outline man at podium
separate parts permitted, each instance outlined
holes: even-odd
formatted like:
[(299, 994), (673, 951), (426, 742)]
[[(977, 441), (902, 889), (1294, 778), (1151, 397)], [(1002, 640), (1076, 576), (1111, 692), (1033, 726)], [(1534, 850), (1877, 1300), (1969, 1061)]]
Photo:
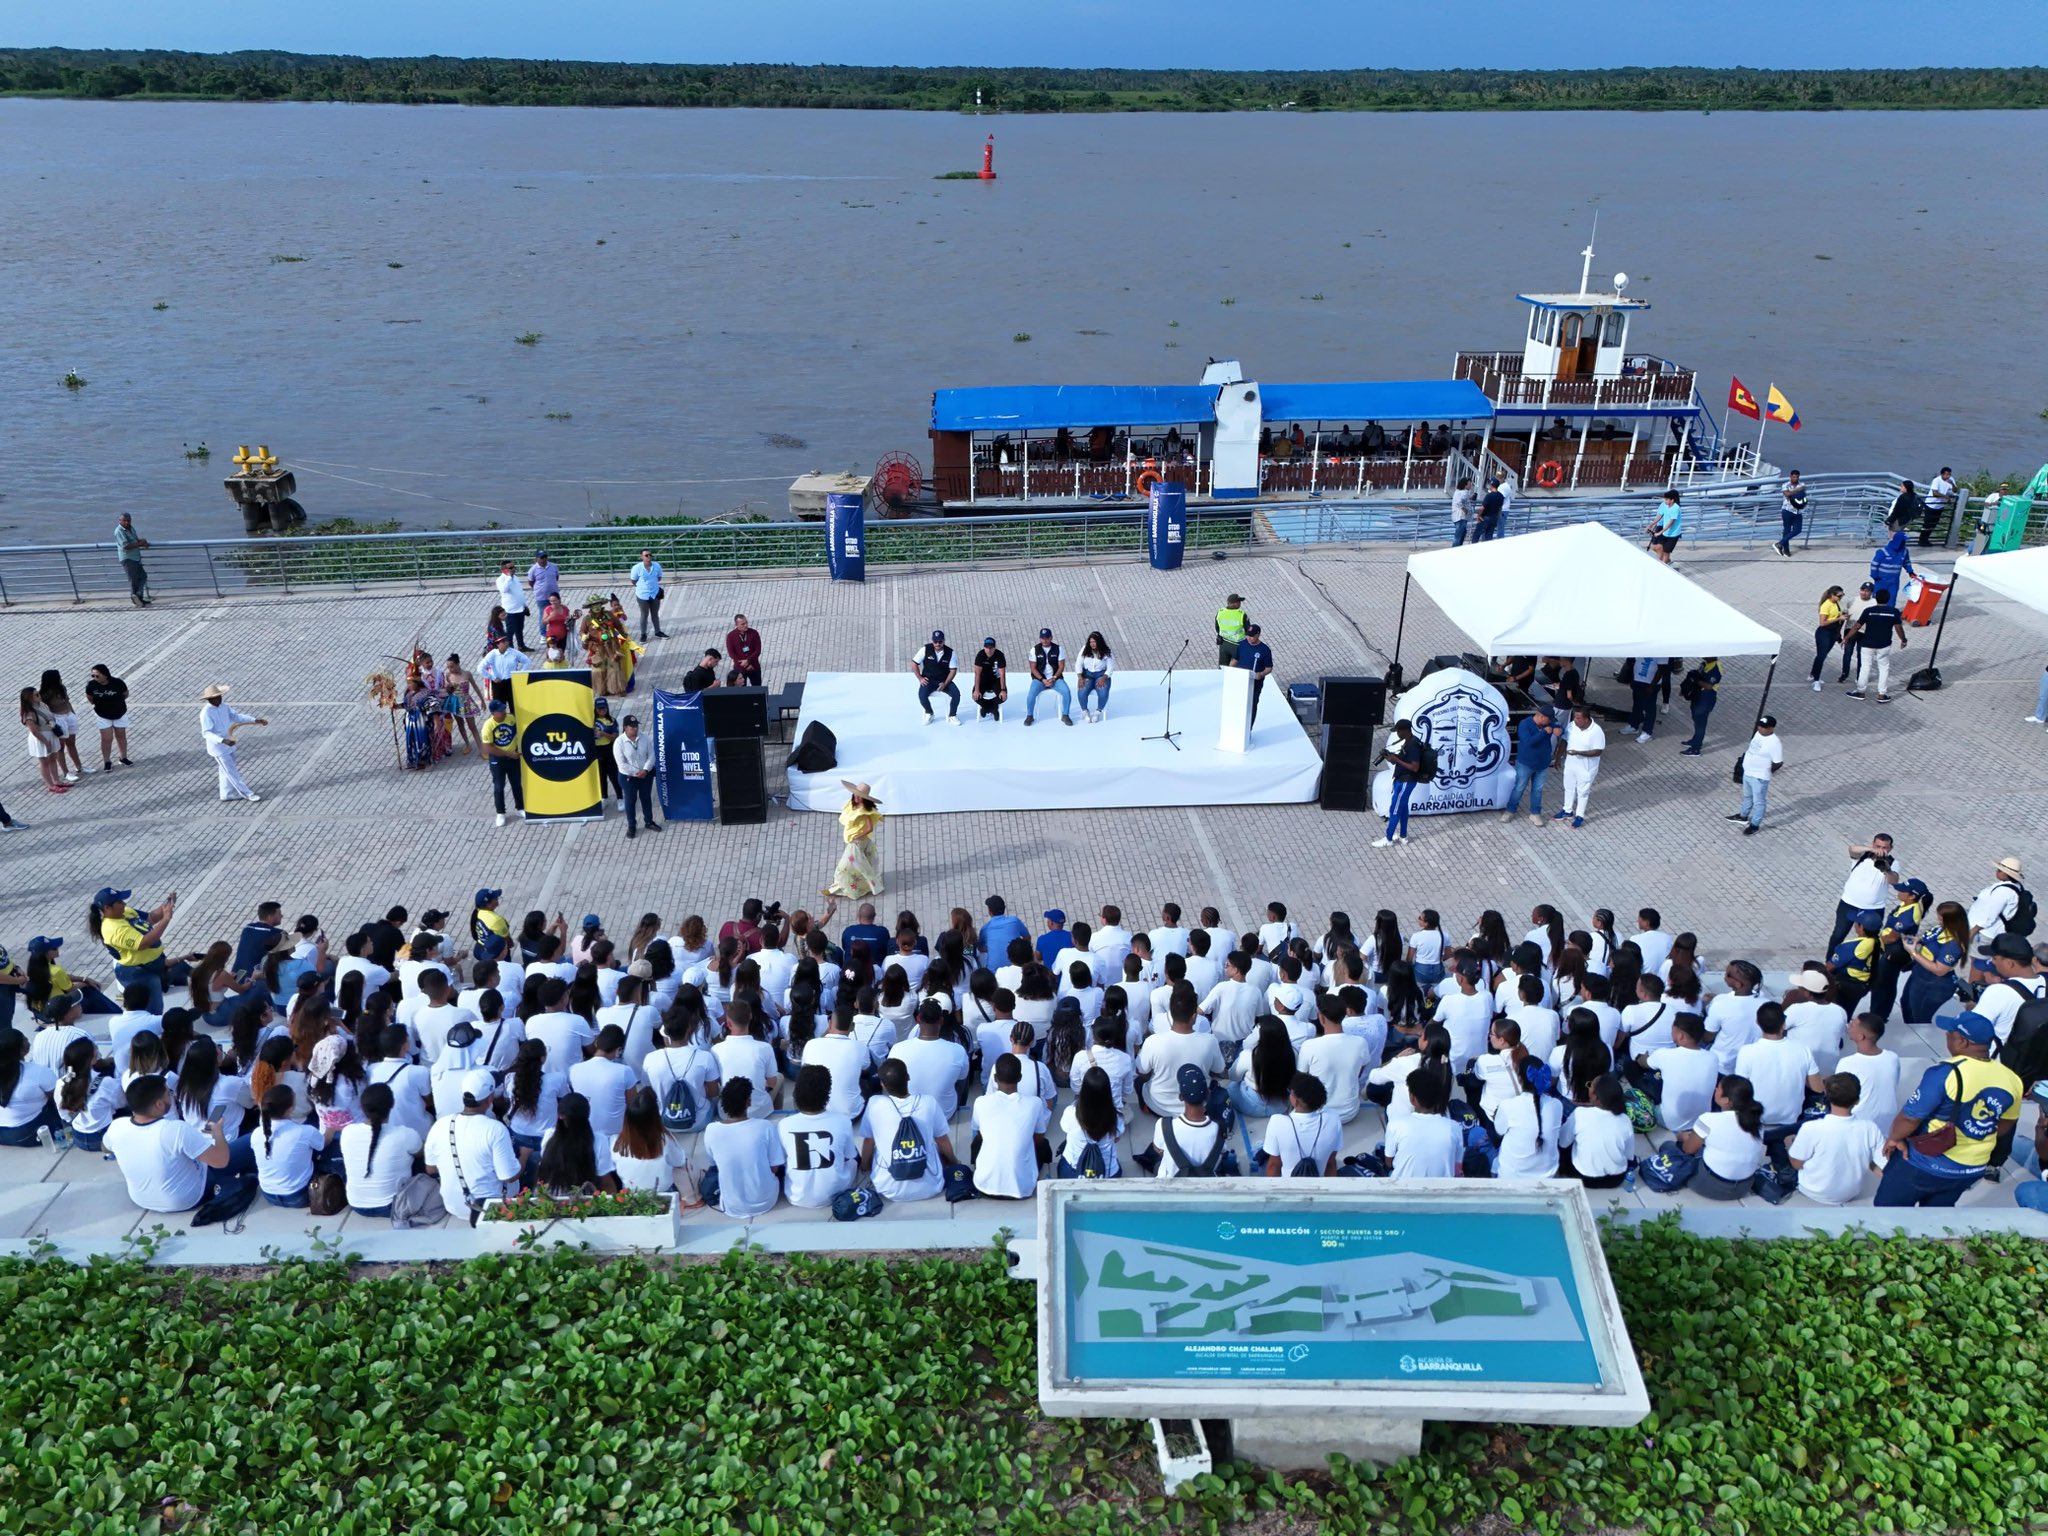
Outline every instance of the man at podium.
[(1244, 640), (1239, 641), (1233, 665), (1252, 673), (1251, 719), (1255, 724), (1261, 689), (1273, 668), (1273, 654), (1271, 648), (1262, 641), (1260, 625), (1251, 624), (1246, 627)]

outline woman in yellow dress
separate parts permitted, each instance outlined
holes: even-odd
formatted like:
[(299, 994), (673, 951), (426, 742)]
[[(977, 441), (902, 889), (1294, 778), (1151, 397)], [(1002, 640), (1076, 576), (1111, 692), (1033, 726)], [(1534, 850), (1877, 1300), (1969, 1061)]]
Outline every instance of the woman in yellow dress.
[(881, 893), (883, 887), (872, 838), (884, 818), (868, 784), (842, 781), (850, 796), (839, 817), (845, 850), (824, 892), (829, 904), (818, 921), (821, 925), (831, 921), (840, 900), (861, 900)]

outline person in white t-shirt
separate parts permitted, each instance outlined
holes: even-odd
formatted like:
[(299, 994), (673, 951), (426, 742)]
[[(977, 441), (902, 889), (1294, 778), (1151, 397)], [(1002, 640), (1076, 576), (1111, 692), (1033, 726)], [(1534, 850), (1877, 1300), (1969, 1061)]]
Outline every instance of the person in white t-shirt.
[(1542, 978), (1533, 974), (1524, 974), (1517, 981), (1517, 1001), (1506, 1010), (1507, 1015), (1520, 1026), (1524, 1048), (1540, 1061), (1546, 1061), (1557, 1046), (1561, 1033), (1561, 1019), (1556, 1009), (1543, 1004), (1544, 991)]
[(438, 1063), (449, 1031), (459, 1022), (480, 1024), (482, 1015), (451, 1000), (449, 979), (444, 971), (434, 968), (420, 972), (418, 992), (422, 1000), (411, 1015), (411, 1030), (423, 1058), (430, 1067)]
[(1992, 974), (1980, 978), (1979, 992), (1970, 1009), (1992, 1020), (1996, 1040), (2002, 1047), (2009, 1038), (2018, 1010), (2032, 999), (2048, 995), (2048, 976), (2042, 975), (2028, 939), (2003, 931), (1988, 943), (1988, 956)]
[(1700, 1164), (1687, 1186), (1710, 1199), (1737, 1200), (1750, 1193), (1754, 1174), (1764, 1163), (1766, 1152), (1762, 1137), (1763, 1113), (1746, 1078), (1731, 1075), (1721, 1080), (1715, 1091), (1715, 1108), (1701, 1115), (1693, 1128), (1677, 1137), (1682, 1150), (1699, 1155)]
[(1855, 1076), (1860, 1084), (1860, 1095), (1854, 1110), (1855, 1118), (1866, 1120), (1888, 1134), (1899, 1107), (1902, 1066), (1899, 1054), (1881, 1045), (1886, 1026), (1871, 1013), (1860, 1013), (1851, 1020), (1847, 1031), (1851, 1050), (1839, 1058), (1834, 1071)]
[(679, 1184), (675, 1175), (689, 1165), (689, 1150), (682, 1136), (670, 1134), (661, 1121), (660, 1102), (648, 1086), (635, 1086), (627, 1096), (624, 1121), (611, 1146), (613, 1169), (623, 1189), (662, 1194), (674, 1189), (684, 1194), (683, 1206), (697, 1205), (687, 1173)]
[(908, 1071), (904, 1061), (892, 1056), (879, 1067), (881, 1093), (869, 1098), (860, 1125), (862, 1170), (871, 1177), (876, 1192), (888, 1201), (912, 1201), (932, 1198), (942, 1191), (946, 1169), (954, 1160), (947, 1122), (932, 1099), (910, 1093)]
[(1378, 1065), (1384, 1057), (1387, 1040), (1388, 1022), (1385, 1014), (1377, 1008), (1373, 992), (1364, 985), (1346, 985), (1336, 993), (1344, 1032), (1362, 1040), (1366, 1047), (1364, 1060), (1368, 1069)]
[(1301, 933), (1298, 926), (1288, 918), (1287, 909), (1282, 902), (1270, 902), (1266, 909), (1266, 921), (1258, 930), (1259, 953), (1270, 956), (1281, 950)]
[(1439, 1000), (1434, 1020), (1449, 1036), (1451, 1062), (1454, 1073), (1461, 1074), (1470, 1069), (1472, 1061), (1484, 1050), (1494, 1015), (1492, 999), (1477, 989), (1478, 969), (1476, 963), (1468, 961), (1461, 964), (1455, 975), (1458, 991)]
[(1704, 1024), (1697, 1015), (1680, 1015), (1672, 1024), (1673, 1043), (1639, 1057), (1645, 1066), (1661, 1075), (1658, 1120), (1673, 1132), (1691, 1131), (1700, 1116), (1713, 1108), (1713, 1092), (1721, 1074), (1716, 1057), (1705, 1046)]
[(592, 1134), (602, 1142), (615, 1140), (623, 1126), (627, 1093), (637, 1084), (638, 1074), (621, 1059), (625, 1044), (625, 1033), (617, 1024), (608, 1024), (599, 1030), (594, 1042), (594, 1055), (570, 1067), (568, 1074), (570, 1088), (589, 1099)]
[(791, 1205), (807, 1209), (829, 1208), (837, 1195), (852, 1188), (859, 1174), (859, 1149), (851, 1118), (830, 1106), (835, 1084), (830, 1070), (820, 1065), (805, 1065), (796, 1073), (791, 1091), (796, 1112), (775, 1122), (783, 1151), (786, 1195)]
[(1560, 1169), (1593, 1189), (1619, 1188), (1626, 1176), (1634, 1143), (1634, 1130), (1626, 1114), (1622, 1077), (1610, 1073), (1593, 1080), (1589, 1102), (1578, 1104), (1559, 1132), (1560, 1147), (1569, 1159)]
[(1858, 1198), (1867, 1172), (1883, 1172), (1885, 1132), (1854, 1113), (1862, 1091), (1860, 1081), (1849, 1073), (1838, 1073), (1825, 1079), (1829, 1115), (1803, 1124), (1786, 1149), (1792, 1166), (1798, 1170), (1798, 1191), (1820, 1204), (1838, 1206)]
[(1022, 1074), (1019, 1058), (1006, 1052), (996, 1063), (993, 1091), (977, 1099), (972, 1112), (974, 1189), (979, 1196), (1026, 1199), (1036, 1191), (1039, 1167), (1052, 1160), (1046, 1136), (1050, 1118), (1045, 1101), (1037, 1095), (1019, 1092)]
[[(1122, 1175), (1119, 1141), (1127, 1121), (1117, 1110), (1106, 1073), (1097, 1068), (1082, 1077), (1072, 1102), (1063, 1112), (1060, 1124), (1063, 1139), (1054, 1174), (1060, 1178), (1094, 1177), (1115, 1178)], [(1082, 1173), (1092, 1147), (1099, 1165), (1099, 1173)]]
[(546, 1047), (549, 1070), (566, 1074), (574, 1064), (583, 1059), (594, 1031), (587, 1020), (566, 1008), (568, 987), (555, 978), (543, 983), (541, 993), (542, 1009), (526, 1020), (527, 1039), (541, 1042)]
[(49, 1139), (62, 1121), (52, 1099), (58, 1087), (58, 1073), (51, 1067), (29, 1059), (30, 1040), (8, 1025), (0, 1025), (0, 1145), (22, 1147), (35, 1146), (39, 1139)]
[(802, 1051), (799, 1077), (803, 1068), (817, 1067), (827, 1073), (829, 1081), (827, 1109), (851, 1120), (858, 1119), (864, 1104), (860, 1076), (874, 1065), (872, 1054), (853, 1036), (854, 1004), (847, 998), (836, 1008), (826, 1032), (807, 1042)]
[(1088, 945), (1098, 979), (1104, 983), (1112, 982), (1121, 975), (1124, 959), (1132, 948), (1132, 935), (1122, 924), (1122, 912), (1116, 905), (1105, 905), (1100, 912), (1100, 923), (1091, 935)]
[(1749, 1080), (1763, 1114), (1765, 1127), (1773, 1131), (1792, 1127), (1799, 1122), (1808, 1089), (1819, 1091), (1823, 1085), (1819, 1066), (1805, 1047), (1785, 1036), (1784, 1008), (1776, 1003), (1765, 1003), (1758, 1011), (1756, 1022), (1761, 1036), (1736, 1052), (1735, 1073)]
[(1301, 1045), (1297, 1054), (1298, 1069), (1315, 1077), (1324, 1089), (1328, 1113), (1341, 1127), (1355, 1119), (1362, 1105), (1361, 1086), (1366, 1069), (1379, 1064), (1366, 1039), (1347, 1030), (1342, 999), (1326, 994), (1318, 1002), (1319, 1033)]
[(130, 1116), (115, 1119), (105, 1132), (102, 1145), (112, 1155), (125, 1180), (130, 1200), (142, 1210), (166, 1214), (188, 1211), (256, 1172), (246, 1139), (232, 1149), (218, 1122), (200, 1126), (168, 1116), (170, 1093), (162, 1077), (144, 1075), (129, 1084), (125, 1093)]
[(1175, 1113), (1159, 1118), (1147, 1156), (1157, 1178), (1215, 1176), (1232, 1170), (1226, 1160), (1231, 1156), (1226, 1128), (1207, 1112), (1210, 1079), (1200, 1066), (1191, 1063), (1179, 1066), (1169, 1079), (1169, 1093), (1177, 1089), (1180, 1103)]
[(1221, 1077), (1225, 1069), (1221, 1047), (1213, 1033), (1198, 1033), (1194, 1028), (1194, 1009), (1191, 997), (1176, 996), (1169, 1005), (1170, 1026), (1165, 1032), (1152, 1034), (1142, 1045), (1137, 1061), (1139, 1093), (1146, 1108), (1162, 1119), (1178, 1115), (1181, 1108), (1178, 1087), (1182, 1067), (1193, 1065), (1213, 1078)]
[(1342, 1144), (1342, 1125), (1330, 1109), (1322, 1080), (1306, 1070), (1297, 1071), (1290, 1087), (1290, 1112), (1268, 1119), (1262, 1146), (1264, 1174), (1269, 1177), (1334, 1177), (1337, 1156)]
[(1383, 1152), (1390, 1166), (1390, 1177), (1400, 1179), (1456, 1177), (1460, 1169), (1464, 1147), (1463, 1129), (1445, 1114), (1448, 1102), (1448, 1076), (1436, 1071), (1412, 1072), (1406, 1084), (1411, 1113), (1403, 1117), (1389, 1117)]
[(1563, 1102), (1547, 1090), (1551, 1080), (1547, 1065), (1534, 1056), (1524, 1055), (1515, 1060), (1512, 1078), (1516, 1089), (1493, 1116), (1497, 1143), (1494, 1171), (1499, 1178), (1553, 1178), (1558, 1174)]
[(1605, 732), (1582, 704), (1574, 708), (1564, 734), (1561, 806), (1553, 815), (1553, 820), (1570, 820), (1574, 828), (1581, 827), (1589, 811), (1590, 792), (1598, 775), (1605, 747)]
[(1783, 745), (1777, 734), (1775, 717), (1764, 715), (1758, 718), (1755, 731), (1741, 759), (1742, 797), (1740, 810), (1728, 819), (1746, 822), (1743, 835), (1752, 835), (1760, 828), (1765, 817), (1769, 787), (1776, 772), (1782, 768), (1785, 762)]
[(434, 1123), (423, 1150), (424, 1171), (439, 1178), (444, 1206), (451, 1215), (471, 1222), (485, 1200), (517, 1193), (521, 1162), (510, 1131), (493, 1114), (496, 1091), (495, 1081), (488, 1069), (478, 1068), (466, 1074), (459, 1084), (460, 1108)]
[(1162, 965), (1167, 954), (1185, 956), (1188, 950), (1189, 931), (1182, 923), (1182, 909), (1178, 904), (1170, 902), (1163, 905), (1160, 917), (1160, 925), (1150, 930), (1149, 937), (1153, 955)]
[(327, 1139), (314, 1126), (292, 1118), (295, 1098), (291, 1089), (281, 1084), (272, 1086), (259, 1105), (259, 1124), (248, 1136), (256, 1167), (260, 1191), (267, 1202), (275, 1206), (301, 1208), (310, 1205), (309, 1185), (316, 1171), (316, 1159), (326, 1162)]
[(663, 1023), (663, 1046), (649, 1053), (644, 1063), (646, 1082), (665, 1116), (674, 1097), (679, 1116), (687, 1108), (681, 1096), (670, 1092), (678, 1081), (687, 1086), (689, 1106), (694, 1108), (694, 1128), (701, 1128), (716, 1118), (721, 1069), (716, 1057), (698, 1039), (696, 1026), (687, 1019), (673, 1015)]
[(754, 1085), (748, 1110), (757, 1120), (770, 1116), (780, 1087), (779, 1064), (774, 1047), (757, 1033), (758, 1027), (752, 1007), (744, 998), (734, 998), (725, 1005), (725, 1036), (711, 1048), (718, 1064), (722, 1104), (724, 1086), (743, 1076)]
[[(1119, 1115), (1127, 1114), (1136, 1095), (1137, 1064), (1125, 1048), (1127, 1037), (1124, 1029), (1113, 1020), (1101, 1020), (1096, 1023), (1091, 1044), (1073, 1056), (1068, 1069), (1069, 1083), (1076, 1091), (1089, 1069), (1100, 1069), (1110, 1078), (1114, 1101)], [(989, 1083), (993, 1085), (993, 1067)]]
[(1817, 1062), (1824, 1065), (1838, 1057), (1843, 1050), (1847, 1021), (1847, 1013), (1833, 998), (1832, 982), (1823, 971), (1802, 970), (1791, 975), (1784, 1002), (1787, 1037), (1805, 1046)]
[(361, 1118), (343, 1128), (336, 1140), (342, 1159), (348, 1205), (358, 1216), (387, 1218), (396, 1195), (413, 1176), (416, 1158), (425, 1143), (421, 1133), (396, 1120), (394, 1091), (387, 1083), (372, 1083), (364, 1089), (359, 1106)]
[(746, 1075), (734, 1075), (724, 1082), (719, 1094), (720, 1117), (703, 1132), (702, 1148), (709, 1168), (699, 1186), (706, 1200), (726, 1215), (745, 1220), (765, 1213), (779, 1202), (786, 1161), (778, 1129), (754, 1111), (755, 1085)]
[(917, 1034), (891, 1048), (889, 1057), (904, 1062), (912, 1094), (929, 1098), (938, 1106), (940, 1115), (950, 1123), (970, 1075), (970, 1058), (961, 1043), (945, 1035), (945, 1010), (936, 999), (925, 999), (917, 1013)]
[(1249, 1037), (1264, 1006), (1264, 996), (1248, 979), (1250, 958), (1241, 951), (1233, 950), (1227, 958), (1225, 979), (1216, 985), (1202, 1000), (1199, 1011), (1211, 1021), (1211, 1032), (1221, 1044), (1240, 1044)]

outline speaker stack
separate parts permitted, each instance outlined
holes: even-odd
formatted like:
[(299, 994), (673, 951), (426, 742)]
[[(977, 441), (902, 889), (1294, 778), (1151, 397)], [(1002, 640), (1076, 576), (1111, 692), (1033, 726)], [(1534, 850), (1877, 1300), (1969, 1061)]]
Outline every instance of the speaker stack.
[(732, 687), (707, 689), (700, 695), (706, 732), (713, 746), (715, 766), (715, 790), (718, 819), (723, 824), (757, 824), (766, 822), (768, 800), (765, 767), (766, 695), (765, 688)]
[(1386, 684), (1380, 677), (1323, 677), (1320, 681), (1324, 766), (1318, 803), (1324, 808), (1369, 811), (1375, 754), (1373, 746), (1375, 731), (1384, 717)]

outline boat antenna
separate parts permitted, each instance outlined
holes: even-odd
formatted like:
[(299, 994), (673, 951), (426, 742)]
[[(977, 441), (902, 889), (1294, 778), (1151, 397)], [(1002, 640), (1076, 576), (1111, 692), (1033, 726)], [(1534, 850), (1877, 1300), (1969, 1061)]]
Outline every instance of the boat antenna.
[(1583, 261), (1580, 294), (1585, 295), (1589, 293), (1590, 270), (1594, 256), (1594, 241), (1597, 237), (1598, 209), (1594, 214), (1592, 233), (1589, 237), (1589, 242), (1582, 252)]

